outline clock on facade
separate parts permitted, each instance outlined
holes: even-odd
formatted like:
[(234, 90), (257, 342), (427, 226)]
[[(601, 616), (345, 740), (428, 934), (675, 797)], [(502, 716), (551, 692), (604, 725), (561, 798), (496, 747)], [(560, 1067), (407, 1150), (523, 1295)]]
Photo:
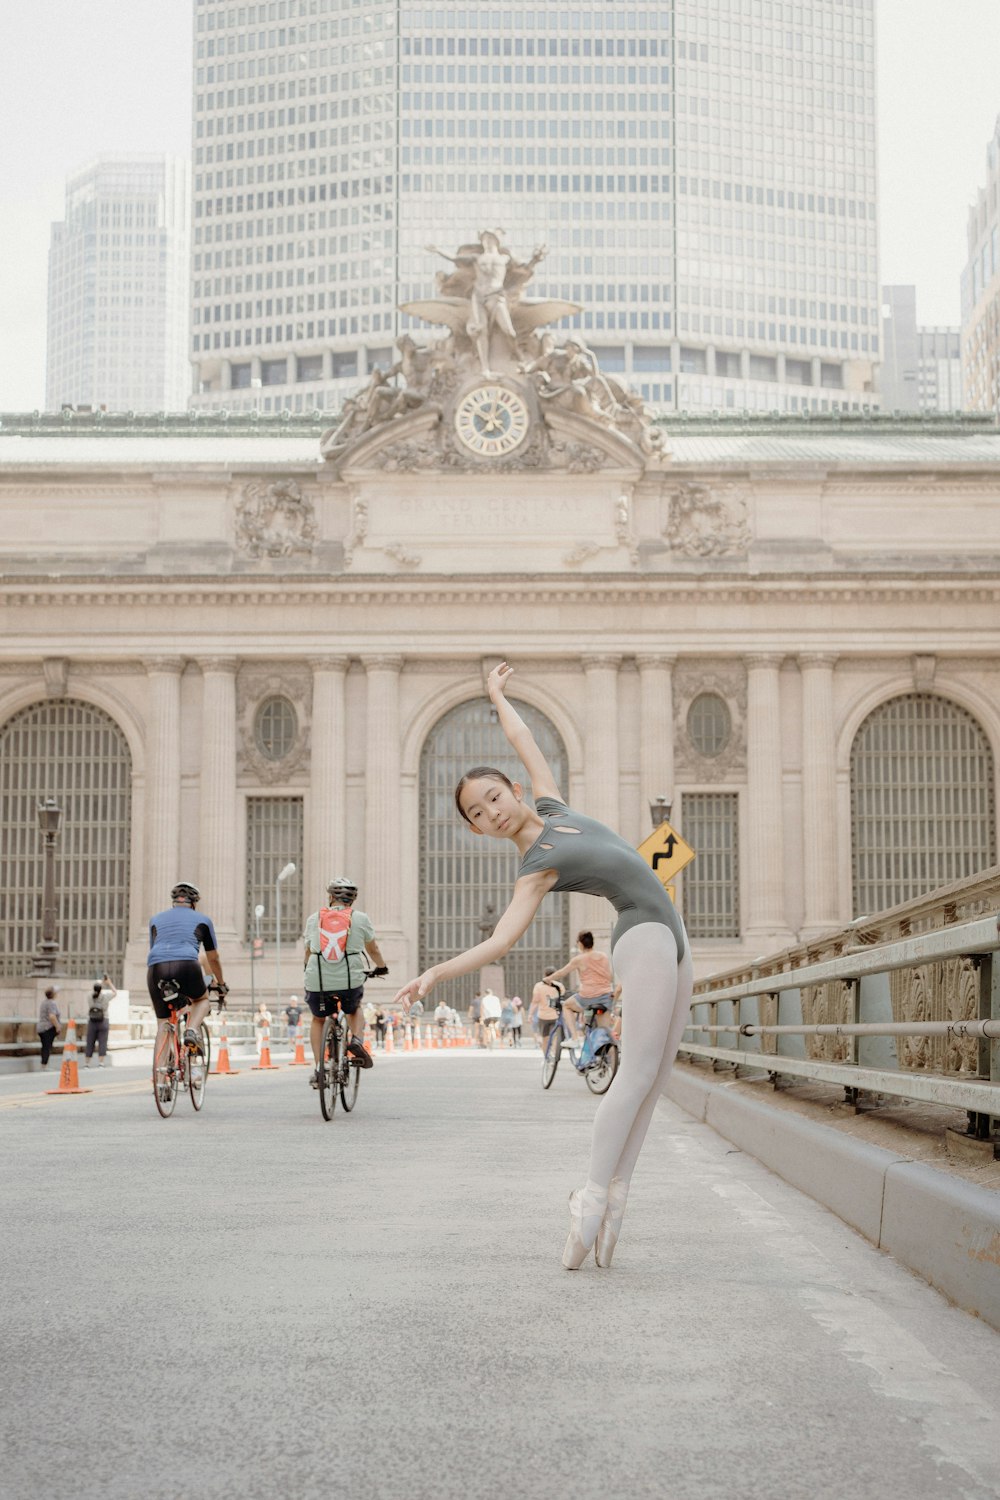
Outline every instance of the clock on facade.
[(455, 407), (454, 424), (457, 437), (472, 453), (485, 458), (496, 458), (511, 454), (524, 442), (529, 430), (529, 413), (526, 404), (517, 392), (506, 386), (491, 382), (479, 385), (464, 395)]

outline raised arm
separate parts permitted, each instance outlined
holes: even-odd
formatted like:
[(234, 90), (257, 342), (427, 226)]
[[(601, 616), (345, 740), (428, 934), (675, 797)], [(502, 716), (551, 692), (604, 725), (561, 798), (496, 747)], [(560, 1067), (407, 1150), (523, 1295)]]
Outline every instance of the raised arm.
[(473, 947), (431, 968), (405, 985), (396, 993), (393, 1003), (404, 1003), (408, 1008), (414, 999), (424, 999), (434, 986), (444, 980), (467, 974), (502, 958), (526, 931), (550, 885), (545, 879), (535, 875), (527, 875), (515, 883), (510, 903), (500, 917), (491, 936)]
[(526, 723), (505, 696), (505, 686), (515, 670), (504, 661), (489, 673), (487, 691), (497, 711), (500, 724), (508, 741), (521, 760), (530, 779), (532, 794), (537, 803), (538, 797), (553, 797), (560, 801), (564, 800), (552, 772)]

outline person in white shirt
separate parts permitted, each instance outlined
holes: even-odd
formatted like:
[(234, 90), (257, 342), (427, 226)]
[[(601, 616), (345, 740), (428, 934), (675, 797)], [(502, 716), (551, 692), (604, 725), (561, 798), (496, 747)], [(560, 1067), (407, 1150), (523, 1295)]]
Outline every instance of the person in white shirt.
[(497, 1026), (502, 1010), (502, 1003), (500, 998), (489, 988), (483, 993), (481, 1007), (481, 1018), (483, 1037), (483, 1045), (490, 1048), (497, 1036)]

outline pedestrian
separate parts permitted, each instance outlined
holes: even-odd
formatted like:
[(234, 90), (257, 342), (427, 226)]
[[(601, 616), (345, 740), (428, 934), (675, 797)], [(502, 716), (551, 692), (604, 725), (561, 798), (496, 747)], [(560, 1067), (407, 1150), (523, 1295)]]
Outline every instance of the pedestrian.
[(254, 1024), (256, 1043), (258, 1052), (261, 1050), (266, 1027), (266, 1033), (269, 1038), (272, 1018), (266, 1001), (262, 999), (258, 1004), (258, 1009), (254, 1016)]
[(452, 1011), (442, 999), (436, 1007), (434, 1013), (434, 1022), (440, 1038), (443, 1040), (448, 1026), (451, 1022)]
[(36, 1028), (41, 1045), (41, 1067), (47, 1069), (53, 1045), (59, 1033), (61, 1021), (57, 1000), (60, 987), (53, 985), (46, 989), (39, 1008), (39, 1014)]
[(483, 1045), (491, 1050), (497, 1036), (497, 1027), (502, 1009), (502, 1003), (500, 999), (491, 988), (487, 988), (481, 999), (481, 1028)]
[(483, 1047), (482, 1024), (482, 995), (478, 990), (470, 1002), (468, 1010), (468, 1020), (476, 1047)]
[(511, 1000), (505, 1000), (500, 1013), (499, 1024), (501, 1043), (513, 1045), (511, 1038), (514, 1016), (513, 1006)]
[(302, 1013), (299, 997), (293, 994), (284, 1012), (287, 1025), (287, 1039), (289, 1044), (293, 1044), (296, 1038), (299, 1023)]
[(512, 896), (492, 935), (470, 949), (428, 969), (402, 987), (397, 997), (405, 1002), (426, 996), (437, 984), (499, 962), (527, 930), (548, 891), (571, 890), (609, 899), (618, 913), (611, 943), (615, 966), (629, 997), (618, 1074), (595, 1112), (588, 1180), (570, 1194), (570, 1228), (563, 1254), (564, 1267), (577, 1270), (593, 1249), (599, 1266), (609, 1266), (619, 1236), (632, 1174), (658, 1099), (667, 1080), (688, 1017), (693, 987), (692, 960), (684, 928), (662, 883), (633, 847), (608, 827), (566, 806), (551, 770), (525, 722), (504, 694), (513, 669), (503, 661), (488, 676), (488, 693), (505, 736), (529, 775), (534, 808), (524, 801), (524, 787), (495, 767), (479, 766), (462, 776), (455, 793), (457, 811), (474, 835), (513, 841), (521, 857)]
[(99, 1055), (99, 1066), (106, 1066), (108, 1041), (110, 1026), (109, 1010), (111, 1003), (118, 992), (105, 971), (102, 977), (94, 982), (89, 1004), (85, 1052), (85, 1067), (90, 1067), (96, 1045)]
[(376, 1041), (376, 1046), (384, 1049), (387, 1026), (387, 1016), (385, 1011), (381, 1005), (377, 1005), (374, 1020), (374, 1025)]
[(544, 971), (544, 978), (537, 982), (533, 988), (529, 1012), (529, 1019), (538, 1046), (544, 1050), (546, 1040), (559, 1016), (559, 1012), (556, 1002), (561, 1000), (565, 992), (565, 985), (551, 977), (555, 973), (554, 966), (549, 965)]
[(513, 1047), (520, 1048), (524, 1013), (523, 1003), (520, 997), (515, 995), (512, 1001), (513, 1018), (511, 1024), (511, 1043)]

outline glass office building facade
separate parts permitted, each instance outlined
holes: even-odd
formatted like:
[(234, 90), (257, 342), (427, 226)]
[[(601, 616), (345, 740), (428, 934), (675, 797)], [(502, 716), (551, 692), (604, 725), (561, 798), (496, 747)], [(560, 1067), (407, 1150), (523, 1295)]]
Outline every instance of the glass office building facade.
[(609, 371), (624, 374), (657, 409), (829, 410), (870, 405), (879, 350), (873, 0), (663, 0), (656, 4), (399, 4), (378, 0), (273, 0), (247, 5), (195, 0), (193, 354), (196, 405), (213, 409), (336, 410), (376, 365), (392, 364), (394, 339), (411, 325), (395, 304), (430, 295), (443, 262), (427, 246), (451, 253), (483, 228), (501, 229), (520, 259), (547, 245), (528, 294), (570, 299), (584, 310), (570, 321)]

